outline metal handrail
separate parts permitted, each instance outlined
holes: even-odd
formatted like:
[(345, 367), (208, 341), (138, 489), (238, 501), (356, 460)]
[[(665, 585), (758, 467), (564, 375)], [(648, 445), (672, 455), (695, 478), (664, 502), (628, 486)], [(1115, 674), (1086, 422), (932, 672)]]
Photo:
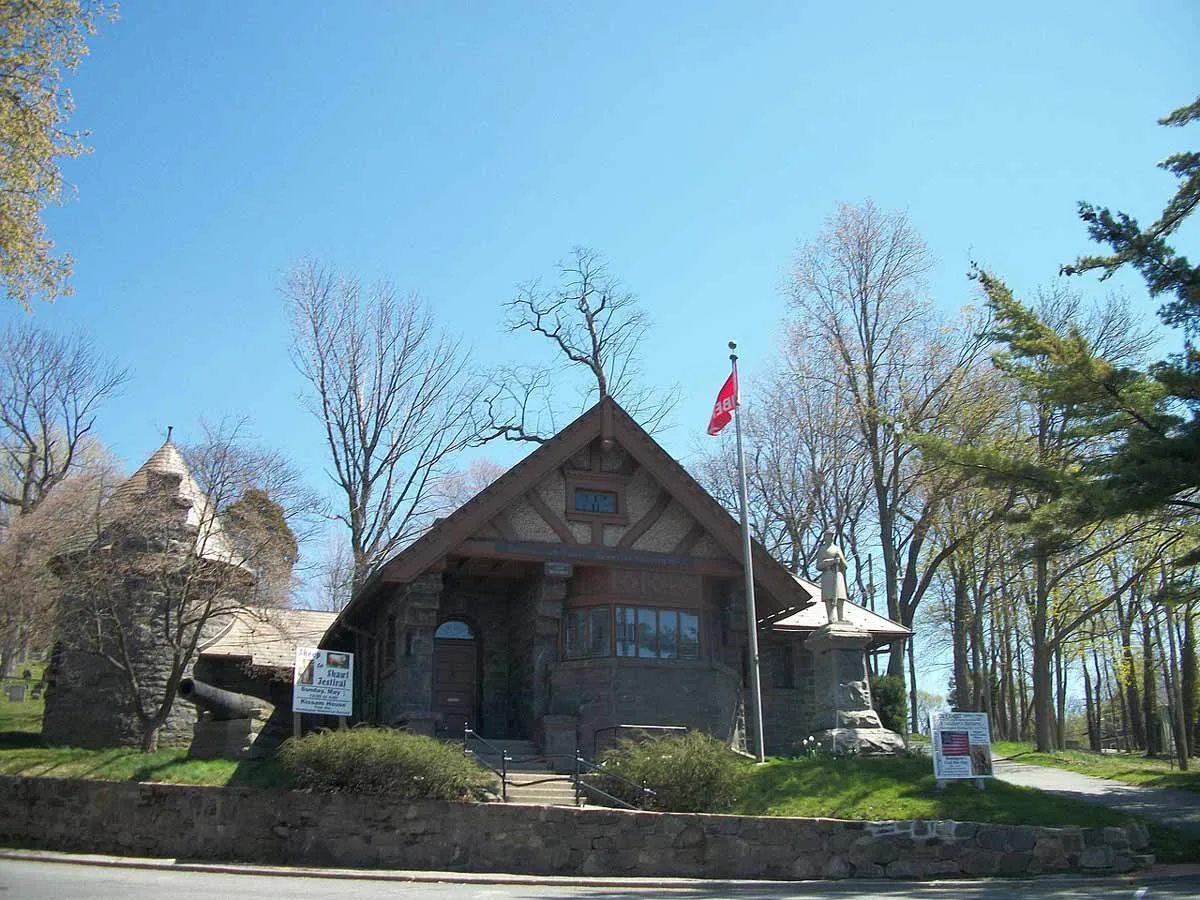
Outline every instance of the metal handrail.
[[(463, 743), (463, 752), (473, 757), (481, 764), (499, 776), (501, 780), (501, 793), (502, 801), (507, 802), (507, 787), (509, 783), (508, 774), (508, 765), (510, 758), (506, 749), (499, 748), (479, 735), (469, 726), (464, 726)], [(501, 768), (497, 769), (468, 747), (468, 741), (473, 739), (491, 750), (495, 754), (500, 756)]]
[[(582, 792), (586, 790), (628, 809), (646, 809), (652, 802), (657, 793), (643, 784), (638, 784), (618, 774), (607, 771), (600, 766), (584, 758), (578, 748), (575, 753), (575, 768), (573, 780), (575, 787), (575, 798), (576, 806), (583, 806)], [(583, 780), (583, 770), (600, 774), (607, 778), (611, 778), (636, 790), (642, 802), (637, 806), (613, 795), (594, 785), (588, 783)]]
[(596, 729), (593, 733), (593, 758), (598, 754), (598, 737), (601, 733), (612, 732), (614, 743), (617, 739), (619, 732), (626, 729), (653, 733), (678, 734), (688, 733), (689, 728), (685, 726), (647, 725), (629, 724), (619, 724)]

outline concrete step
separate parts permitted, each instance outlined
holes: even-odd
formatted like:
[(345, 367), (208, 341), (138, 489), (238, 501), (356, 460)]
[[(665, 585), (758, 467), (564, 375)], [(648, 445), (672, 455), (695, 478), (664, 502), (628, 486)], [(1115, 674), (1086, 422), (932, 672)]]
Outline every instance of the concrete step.
[(508, 765), (509, 771), (525, 771), (538, 772), (549, 771), (544, 758), (533, 741), (516, 739), (488, 739), (486, 744), (476, 741), (469, 742), (467, 746), (481, 761), (498, 770), (501, 766), (500, 753), (507, 753), (509, 760)]
[(524, 786), (519, 783), (510, 783), (507, 792), (507, 802), (541, 805), (575, 806), (575, 796), (574, 787), (568, 779), (564, 781), (554, 781)]

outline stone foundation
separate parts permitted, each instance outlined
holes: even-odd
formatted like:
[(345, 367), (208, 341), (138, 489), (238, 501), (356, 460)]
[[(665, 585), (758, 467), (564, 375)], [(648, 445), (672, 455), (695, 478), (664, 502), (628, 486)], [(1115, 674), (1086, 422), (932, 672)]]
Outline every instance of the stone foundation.
[(1145, 827), (1104, 828), (1008, 826), (938, 821), (868, 823), (838, 820), (655, 813), (496, 804), (394, 803), (367, 797), (175, 785), (117, 783), (0, 776), (1, 844), (77, 852), (300, 865), (571, 875), (776, 879), (977, 876), (1027, 876), (1050, 872), (1125, 872), (1148, 860), (1136, 854), (1149, 842)]

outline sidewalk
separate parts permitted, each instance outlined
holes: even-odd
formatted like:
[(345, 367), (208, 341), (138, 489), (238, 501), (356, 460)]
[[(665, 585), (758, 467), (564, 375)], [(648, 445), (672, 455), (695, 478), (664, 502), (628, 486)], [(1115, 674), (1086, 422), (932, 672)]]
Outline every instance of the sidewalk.
[(1148, 821), (1170, 827), (1200, 840), (1200, 793), (1167, 789), (1139, 787), (1112, 780), (1097, 778), (1059, 769), (1025, 764), (993, 756), (994, 777), (1013, 784), (1036, 788), (1045, 792), (1101, 805), (1142, 817)]

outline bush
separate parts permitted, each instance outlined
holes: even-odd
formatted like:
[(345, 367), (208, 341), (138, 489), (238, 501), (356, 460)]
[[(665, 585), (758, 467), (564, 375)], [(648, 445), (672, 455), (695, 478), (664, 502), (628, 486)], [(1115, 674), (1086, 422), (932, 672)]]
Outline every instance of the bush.
[(372, 727), (358, 727), (348, 730), (319, 732), (286, 741), (279, 750), (278, 760), (291, 778), (294, 787), (318, 792), (363, 794), (401, 800), (433, 799), (451, 801), (464, 801), (480, 795), (492, 780), (492, 775), (459, 748), (430, 738), (401, 731)]
[[(601, 764), (605, 770), (639, 785), (643, 784), (656, 792), (652, 805), (655, 809), (678, 812), (721, 812), (730, 809), (735, 803), (743, 768), (741, 760), (722, 742), (702, 732), (690, 732), (641, 742), (626, 740), (601, 755)], [(637, 806), (637, 790), (612, 778), (605, 788), (615, 795)]]
[(874, 707), (879, 716), (883, 727), (902, 734), (907, 731), (907, 698), (903, 679), (897, 676), (870, 676), (870, 688)]

